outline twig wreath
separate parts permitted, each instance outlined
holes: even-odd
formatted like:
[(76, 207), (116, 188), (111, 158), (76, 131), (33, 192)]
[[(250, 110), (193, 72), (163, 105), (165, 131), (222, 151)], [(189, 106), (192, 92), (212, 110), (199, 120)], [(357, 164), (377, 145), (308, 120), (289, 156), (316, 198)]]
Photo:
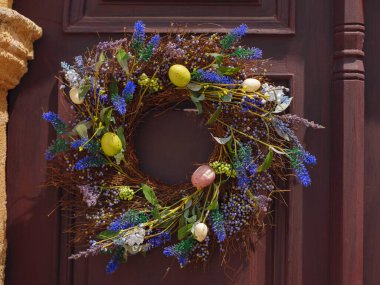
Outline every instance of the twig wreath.
[[(306, 166), (316, 164), (316, 158), (305, 150), (294, 132), (294, 127), (298, 125), (315, 128), (323, 127), (298, 116), (284, 113), (292, 101), (287, 88), (263, 83), (262, 70), (262, 50), (253, 47), (248, 48), (237, 45), (248, 29), (244, 23), (227, 34), (197, 35), (173, 33), (161, 38), (157, 35), (146, 36), (143, 22), (136, 21), (132, 35), (117, 41), (102, 42), (84, 56), (77, 56), (72, 66), (62, 61), (64, 77), (60, 87), (71, 107), (73, 115), (72, 121), (65, 122), (54, 112), (45, 112), (42, 117), (51, 123), (57, 132), (57, 137), (47, 149), (46, 154), (50, 169), (49, 184), (64, 190), (61, 206), (72, 214), (72, 225), (69, 229), (75, 244), (88, 244), (88, 248), (69, 257), (75, 259), (101, 253), (111, 254), (106, 272), (112, 273), (131, 255), (148, 252), (153, 248), (162, 247), (164, 256), (175, 256), (182, 267), (188, 263), (206, 262), (212, 249), (219, 248), (224, 263), (232, 251), (250, 249), (252, 236), (260, 236), (274, 194), (280, 192), (279, 185), (284, 185), (292, 169), (302, 186), (309, 186), (311, 182)], [(144, 116), (156, 107), (167, 108), (189, 100), (193, 102), (215, 142), (214, 150), (209, 160), (195, 170), (190, 181), (182, 185), (166, 185), (149, 177), (139, 169), (133, 143), (134, 130)]]

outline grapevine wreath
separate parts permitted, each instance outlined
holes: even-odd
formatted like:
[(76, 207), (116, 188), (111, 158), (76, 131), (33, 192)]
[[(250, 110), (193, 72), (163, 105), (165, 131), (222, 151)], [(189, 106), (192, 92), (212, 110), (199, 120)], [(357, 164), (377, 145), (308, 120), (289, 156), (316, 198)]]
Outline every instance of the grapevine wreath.
[[(239, 42), (248, 30), (244, 23), (227, 34), (195, 35), (183, 33), (171, 33), (162, 38), (158, 35), (146, 35), (144, 23), (137, 21), (132, 35), (116, 41), (102, 42), (84, 56), (77, 56), (72, 66), (62, 61), (63, 76), (60, 87), (71, 109), (71, 121), (64, 122), (57, 113), (45, 112), (42, 117), (53, 125), (58, 135), (46, 151), (46, 158), (49, 162), (49, 185), (65, 190), (60, 207), (72, 213), (70, 231), (75, 245), (88, 245), (85, 249), (72, 255), (72, 259), (103, 253), (111, 255), (106, 271), (112, 273), (132, 255), (147, 252), (161, 246), (164, 255), (176, 257), (181, 267), (188, 263), (206, 262), (211, 252), (219, 248), (224, 263), (232, 251), (251, 249), (253, 236), (260, 237), (273, 195), (280, 192), (292, 170), (303, 187), (311, 184), (307, 166), (316, 164), (316, 158), (305, 150), (294, 132), (296, 125), (322, 129), (318, 124), (285, 112), (292, 101), (287, 88), (264, 83), (263, 68), (262, 52), (259, 48), (239, 46)], [(192, 101), (215, 143), (214, 150), (209, 159), (195, 170), (189, 182), (179, 185), (167, 185), (155, 180), (140, 170), (134, 147), (133, 133), (136, 127), (147, 114), (157, 108), (168, 109), (187, 101)]]

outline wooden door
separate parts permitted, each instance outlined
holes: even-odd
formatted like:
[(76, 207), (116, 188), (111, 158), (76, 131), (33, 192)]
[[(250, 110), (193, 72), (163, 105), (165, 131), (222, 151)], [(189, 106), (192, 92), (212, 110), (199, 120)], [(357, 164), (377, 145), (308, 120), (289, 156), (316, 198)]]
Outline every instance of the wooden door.
[(129, 31), (135, 19), (142, 19), (152, 31), (165, 32), (172, 22), (187, 24), (189, 29), (194, 32), (224, 31), (243, 22), (250, 26), (250, 34), (245, 41), (264, 50), (264, 57), (272, 58), (269, 76), (290, 86), (294, 98), (293, 112), (325, 125), (330, 126), (332, 99), (331, 85), (333, 61), (333, 12), (332, 1), (260, 0), (225, 1), (219, 0), (191, 1), (173, 1), (155, 0), (145, 1), (117, 0), (19, 0), (14, 3), (14, 8), (40, 25), (44, 31), (44, 37), (35, 44), (35, 60), (31, 62), (29, 72), (18, 87), (10, 93), (7, 177), (8, 207), (8, 249), (6, 283), (16, 285), (25, 283), (42, 285), (59, 284), (81, 285), (118, 284), (229, 284), (329, 284), (332, 274), (330, 270), (330, 235), (335, 226), (330, 224), (331, 146), (331, 128), (321, 131), (300, 131), (306, 146), (318, 157), (318, 167), (312, 170), (313, 186), (305, 190), (291, 182), (292, 192), (287, 196), (288, 208), (276, 202), (275, 227), (269, 230), (248, 262), (242, 263), (237, 255), (233, 263), (234, 273), (227, 272), (234, 280), (229, 279), (220, 268), (217, 256), (213, 260), (207, 270), (188, 268), (181, 270), (156, 250), (149, 258), (136, 257), (112, 276), (106, 274), (104, 268), (106, 260), (103, 256), (72, 262), (67, 260), (66, 236), (62, 234), (64, 219), (57, 211), (50, 215), (58, 200), (60, 194), (52, 189), (47, 190), (43, 187), (46, 171), (44, 152), (53, 135), (41, 118), (42, 110), (58, 110), (56, 81), (54, 77), (59, 69), (61, 60), (69, 61), (88, 47), (102, 40), (120, 37), (126, 25)]

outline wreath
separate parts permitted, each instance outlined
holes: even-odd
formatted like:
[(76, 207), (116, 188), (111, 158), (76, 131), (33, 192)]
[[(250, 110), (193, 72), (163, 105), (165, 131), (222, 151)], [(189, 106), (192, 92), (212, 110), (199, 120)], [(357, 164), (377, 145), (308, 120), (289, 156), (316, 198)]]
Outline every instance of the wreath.
[[(103, 253), (111, 255), (106, 271), (112, 273), (131, 255), (147, 252), (161, 246), (164, 255), (176, 257), (181, 267), (189, 263), (206, 262), (215, 249), (220, 249), (222, 264), (226, 262), (232, 252), (253, 248), (252, 238), (259, 238), (267, 221), (273, 196), (284, 190), (292, 169), (302, 186), (309, 186), (311, 182), (307, 167), (316, 164), (316, 158), (306, 151), (294, 132), (295, 127), (301, 125), (314, 128), (322, 128), (322, 126), (286, 112), (292, 100), (288, 88), (265, 82), (265, 61), (259, 48), (239, 46), (239, 42), (248, 30), (244, 23), (227, 34), (204, 34), (170, 33), (164, 36), (146, 34), (143, 22), (137, 21), (134, 26), (134, 33), (116, 41), (101, 42), (83, 56), (76, 56), (73, 64), (62, 62), (61, 93), (69, 106), (70, 120), (65, 122), (54, 112), (44, 112), (43, 118), (52, 124), (58, 135), (46, 151), (50, 172), (48, 184), (64, 190), (60, 206), (72, 216), (67, 231), (71, 233), (73, 243), (87, 247), (69, 257), (73, 259)], [(179, 185), (165, 185), (140, 170), (133, 139), (135, 129), (146, 115), (158, 108), (167, 110), (183, 102), (191, 102), (213, 138), (214, 148), (209, 160), (195, 170), (190, 181)]]

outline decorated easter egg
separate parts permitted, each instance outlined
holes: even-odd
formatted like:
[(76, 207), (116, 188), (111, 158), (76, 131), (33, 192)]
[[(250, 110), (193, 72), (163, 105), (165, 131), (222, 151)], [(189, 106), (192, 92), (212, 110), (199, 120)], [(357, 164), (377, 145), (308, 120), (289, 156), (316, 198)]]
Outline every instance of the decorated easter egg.
[(171, 66), (168, 73), (170, 81), (175, 85), (179, 87), (183, 87), (187, 86), (190, 81), (191, 77), (191, 75), (188, 69), (184, 66), (179, 64), (176, 64)]
[(80, 95), (80, 91), (79, 89), (74, 87), (74, 88), (71, 89), (69, 93), (69, 96), (71, 100), (74, 104), (82, 104), (84, 100), (84, 98), (82, 98), (78, 95)]
[(248, 92), (254, 92), (258, 90), (261, 86), (261, 82), (259, 80), (252, 78), (248, 78), (244, 80), (242, 84), (244, 90)]
[(194, 187), (198, 188), (202, 188), (206, 187), (210, 185), (214, 182), (216, 176), (215, 172), (210, 166), (206, 165), (202, 165), (195, 170), (192, 176), (191, 181)]
[(111, 132), (106, 132), (101, 139), (101, 147), (104, 153), (108, 156), (113, 156), (117, 154), (121, 151), (122, 147), (122, 143), (119, 137), (115, 134)]
[(192, 229), (192, 233), (195, 239), (199, 242), (201, 242), (205, 240), (207, 236), (208, 232), (208, 228), (206, 224), (199, 222), (195, 224)]

